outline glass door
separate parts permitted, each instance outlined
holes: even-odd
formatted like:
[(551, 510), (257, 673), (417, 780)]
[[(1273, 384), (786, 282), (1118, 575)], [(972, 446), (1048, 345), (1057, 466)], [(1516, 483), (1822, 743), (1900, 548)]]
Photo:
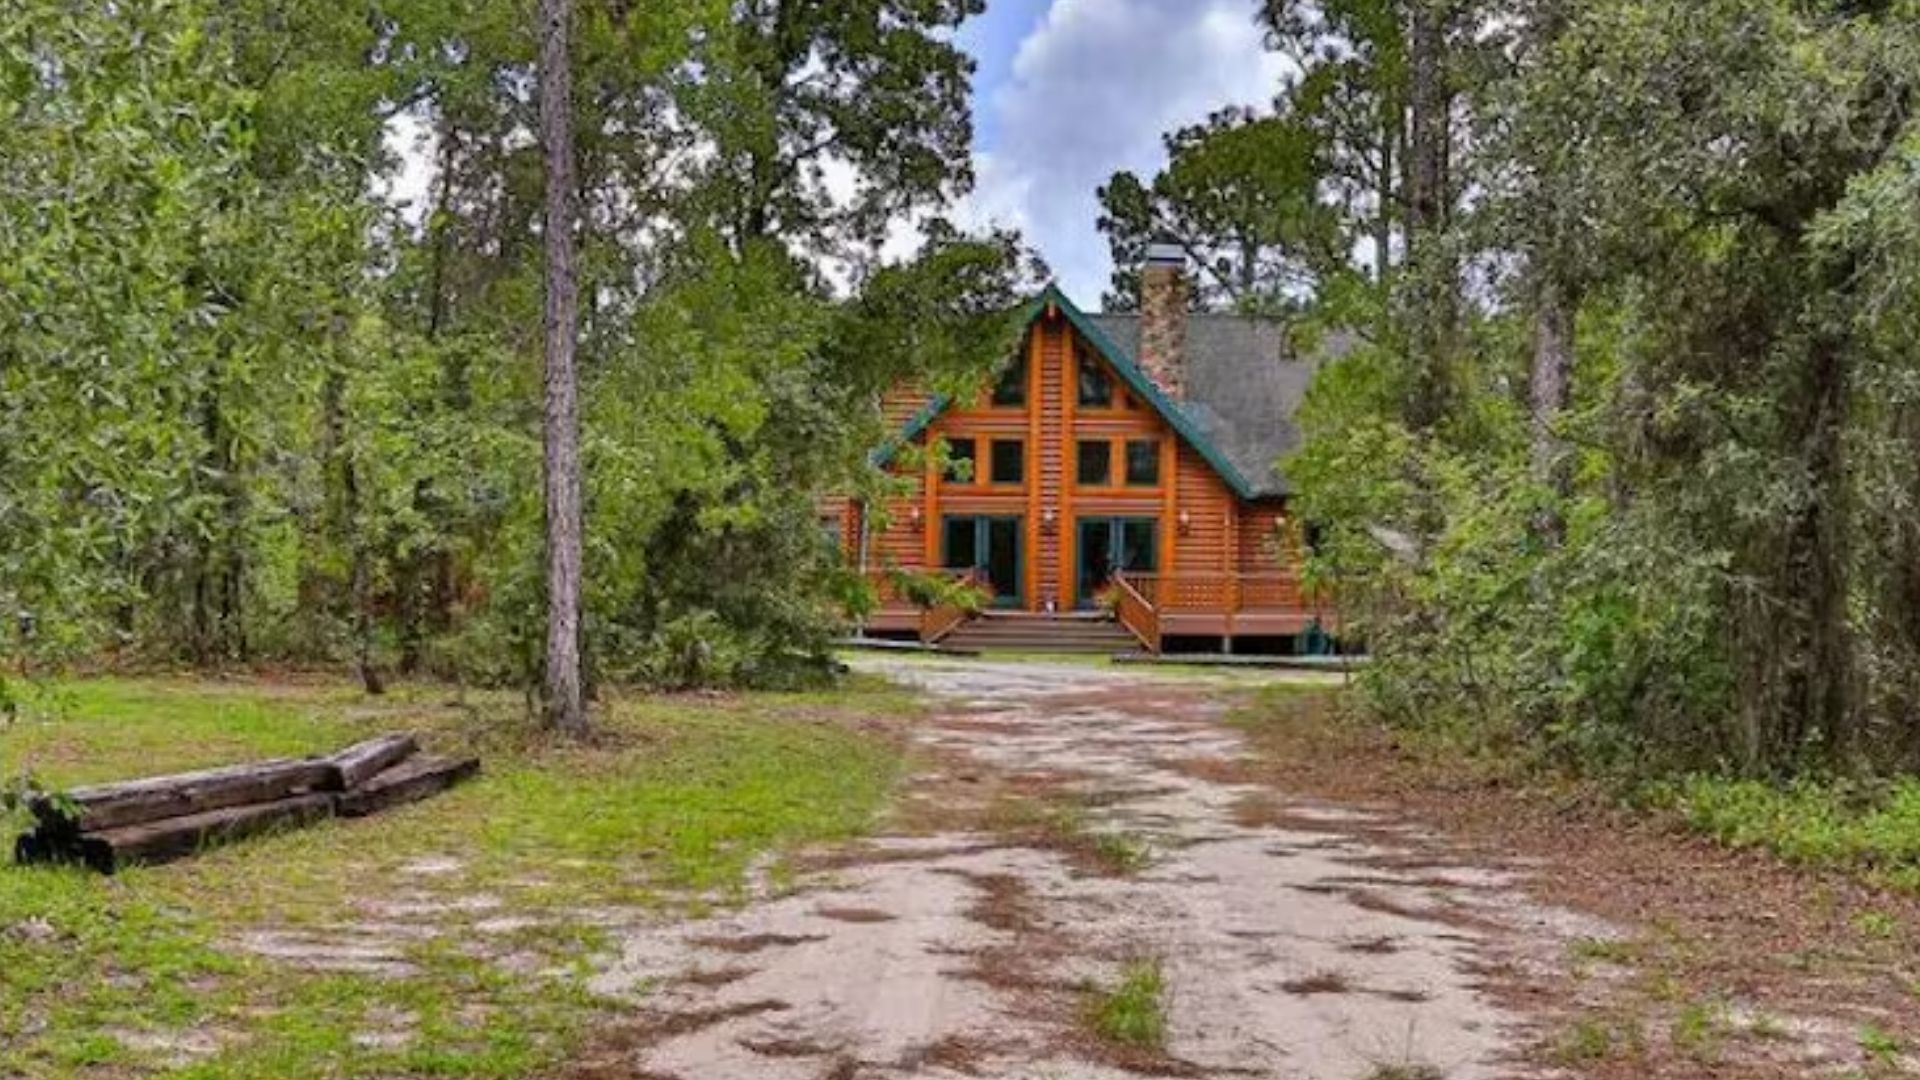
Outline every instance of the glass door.
[(1098, 593), (1108, 585), (1117, 572), (1152, 574), (1157, 572), (1159, 523), (1156, 518), (1081, 518), (1076, 527), (1078, 546), (1077, 603), (1082, 608), (1092, 607)]
[(1023, 519), (1018, 517), (954, 516), (946, 518), (943, 525), (943, 565), (951, 571), (973, 570), (977, 578), (992, 591), (994, 607), (1019, 607), (1023, 599), (1022, 579), (1023, 563)]

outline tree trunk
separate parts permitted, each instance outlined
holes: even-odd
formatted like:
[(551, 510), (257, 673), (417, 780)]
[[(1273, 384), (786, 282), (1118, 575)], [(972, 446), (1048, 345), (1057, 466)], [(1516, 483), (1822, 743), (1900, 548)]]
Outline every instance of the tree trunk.
[(346, 499), (346, 514), (351, 532), (350, 600), (353, 610), (353, 628), (356, 667), (366, 693), (372, 696), (383, 696), (385, 687), (374, 656), (374, 630), (371, 559), (359, 522), (359, 493), (357, 472), (350, 452), (342, 463), (343, 489)]
[(328, 462), (337, 465), (340, 499), (332, 532), (347, 547), (350, 557), (348, 598), (356, 672), (367, 695), (381, 696), (385, 688), (374, 654), (375, 621), (373, 612), (371, 554), (363, 533), (359, 480), (354, 454), (346, 439), (344, 414), (345, 375), (338, 369), (328, 374), (323, 390), (323, 408)]
[(1449, 82), (1448, 57), (1454, 0), (1414, 0), (1410, 48), (1411, 96), (1407, 234), (1414, 272), (1410, 307), (1414, 377), (1410, 383), (1407, 419), (1416, 432), (1435, 428), (1450, 413), (1450, 352), (1457, 306), (1454, 260), (1445, 251), (1445, 232), (1451, 219), (1451, 111), (1453, 95)]
[(1411, 139), (1407, 148), (1407, 253), (1414, 263), (1409, 308), (1413, 370), (1407, 403), (1407, 425), (1421, 433), (1439, 426), (1452, 410), (1452, 365), (1450, 357), (1457, 306), (1457, 271), (1446, 249), (1446, 230), (1452, 218), (1452, 87), (1447, 82), (1453, 0), (1414, 0), (1411, 48)]
[(589, 733), (583, 697), (580, 648), (583, 521), (579, 451), (578, 387), (575, 355), (578, 318), (578, 288), (574, 249), (575, 205), (574, 153), (571, 126), (571, 77), (569, 47), (572, 0), (540, 0), (540, 125), (545, 167), (545, 437), (544, 464), (546, 513), (548, 632), (544, 706), (547, 725), (573, 737)]
[(1532, 471), (1535, 482), (1554, 497), (1554, 505), (1541, 508), (1533, 526), (1537, 537), (1549, 546), (1557, 547), (1564, 541), (1564, 523), (1559, 506), (1572, 492), (1565, 443), (1556, 428), (1570, 401), (1575, 347), (1575, 321), (1579, 302), (1571, 289), (1558, 280), (1551, 269), (1542, 267), (1535, 312), (1535, 337), (1530, 380)]
[(1851, 390), (1850, 367), (1845, 342), (1822, 335), (1814, 345), (1810, 375), (1812, 425), (1807, 446), (1809, 475), (1813, 485), (1812, 501), (1803, 520), (1801, 536), (1805, 575), (1799, 582), (1782, 582), (1787, 595), (1804, 588), (1809, 622), (1807, 714), (1816, 724), (1831, 762), (1849, 766), (1858, 747), (1854, 695), (1853, 647), (1849, 611), (1849, 564), (1848, 478), (1845, 446)]
[(1445, 226), (1449, 216), (1450, 130), (1451, 97), (1448, 66), (1450, 0), (1414, 0), (1410, 49), (1411, 140), (1408, 182), (1409, 230), (1415, 239), (1423, 241)]

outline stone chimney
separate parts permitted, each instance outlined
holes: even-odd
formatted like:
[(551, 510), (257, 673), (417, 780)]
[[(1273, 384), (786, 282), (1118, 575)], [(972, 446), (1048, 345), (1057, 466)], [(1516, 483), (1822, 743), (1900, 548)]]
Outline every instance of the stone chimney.
[(1185, 399), (1187, 386), (1187, 334), (1191, 289), (1184, 252), (1178, 245), (1156, 242), (1148, 250), (1146, 265), (1142, 271), (1139, 302), (1140, 322), (1140, 366), (1162, 391), (1176, 400)]

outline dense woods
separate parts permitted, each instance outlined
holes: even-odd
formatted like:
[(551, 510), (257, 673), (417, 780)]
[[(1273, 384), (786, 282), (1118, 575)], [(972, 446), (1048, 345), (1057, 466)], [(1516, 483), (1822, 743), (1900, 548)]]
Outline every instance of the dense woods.
[[(936, 217), (970, 184), (967, 61), (949, 36), (978, 0), (579, 5), (539, 64), (542, 23), (525, 4), (141, 1), (107, 6), (4, 0), (0, 9), (0, 650), (11, 678), (77, 657), (219, 665), (280, 662), (354, 664), (371, 692), (395, 672), (539, 687), (548, 655), (542, 370), (551, 342), (577, 346), (580, 623), (585, 682), (790, 682), (820, 668), (825, 642), (852, 591), (814, 517), (815, 492), (873, 485), (879, 392), (899, 379), (980, 371), (1010, 346), (1008, 315), (1030, 281), (1011, 237), (961, 235)], [(885, 224), (905, 214), (921, 220), (930, 242), (914, 262), (883, 267), (874, 256)], [(572, 250), (579, 324), (546, 278), (550, 241)], [(405, 177), (430, 178), (409, 205)]]
[[(397, 672), (537, 688), (577, 638), (586, 694), (598, 682), (789, 682), (817, 668), (836, 617), (861, 599), (813, 516), (818, 491), (877, 491), (878, 395), (901, 378), (962, 379), (1007, 353), (1014, 302), (1036, 282), (1015, 236), (966, 236), (939, 218), (971, 184), (969, 62), (950, 36), (981, 0), (578, 4), (541, 61), (542, 23), (525, 4), (400, 1), (365, 10), (306, 0), (141, 0), (108, 8), (3, 0), (0, 45), (0, 647), (13, 674), (81, 656), (218, 665), (279, 661), (352, 664), (370, 691)], [(1128, 303), (1150, 244), (1177, 242), (1200, 268), (1195, 304), (1285, 317), (1303, 343), (1339, 332), (1358, 343), (1311, 394), (1308, 448), (1287, 465), (1318, 546), (1312, 574), (1339, 597), (1349, 637), (1376, 655), (1370, 692), (1391, 715), (1631, 771), (1710, 767), (1751, 774), (1920, 767), (1920, 9), (1910, 0), (1266, 0), (1257, 17), (1298, 70), (1268, 106), (1230, 109), (1170, 135), (1160, 175), (1117, 174), (1099, 195), (1117, 267), (1110, 304)], [(576, 346), (580, 529), (549, 516), (542, 430), (557, 344)], [(580, 542), (579, 626), (549, 625), (549, 555), (571, 530)], [(930, 238), (913, 262), (882, 265), (879, 243), (907, 218)], [(546, 275), (558, 256), (576, 281), (577, 313)], [(430, 177), (410, 204), (403, 178)]]
[[(1311, 444), (1289, 467), (1323, 536), (1314, 568), (1379, 663), (1367, 682), (1377, 703), (1395, 717), (1634, 773), (1706, 767), (1757, 776), (1817, 770), (1891, 772), (1920, 766), (1920, 467), (1920, 104), (1920, 9), (1911, 4), (1728, 0), (1507, 0), (1268, 0), (1263, 13), (1272, 45), (1296, 58), (1302, 72), (1272, 106), (1171, 137), (1172, 166), (1150, 182), (1122, 174), (1103, 193), (1121, 279), (1138, 269), (1137, 236), (1163, 230), (1219, 268), (1197, 302), (1290, 312), (1297, 335), (1355, 330), (1361, 345), (1319, 379), (1308, 409)], [(1237, 141), (1278, 140), (1259, 166), (1274, 187), (1263, 200), (1226, 198), (1260, 173), (1231, 165)], [(1298, 268), (1326, 264), (1314, 222), (1331, 212), (1342, 263), (1307, 289)]]

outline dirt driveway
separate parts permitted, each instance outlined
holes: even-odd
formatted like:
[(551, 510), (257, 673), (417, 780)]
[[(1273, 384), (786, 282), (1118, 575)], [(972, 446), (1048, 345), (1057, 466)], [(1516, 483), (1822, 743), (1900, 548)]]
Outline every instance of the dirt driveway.
[[(1607, 938), (1608, 927), (1522, 901), (1508, 883), (1526, 868), (1457, 860), (1435, 836), (1364, 807), (1258, 800), (1223, 768), (1243, 751), (1237, 732), (1222, 723), (1222, 694), (1204, 684), (1082, 666), (869, 660), (861, 666), (927, 689), (941, 706), (918, 736), (934, 766), (913, 780), (900, 829), (854, 849), (823, 854), (791, 882), (739, 913), (628, 936), (618, 959), (593, 980), (598, 992), (632, 996), (642, 1018), (573, 1075), (726, 1080), (749, 1077), (831, 1080), (912, 1077), (1094, 1078), (1141, 1075), (1349, 1080), (1523, 1075), (1524, 1019), (1504, 1006), (1488, 973), (1551, 969), (1564, 961), (1571, 938)], [(1161, 968), (1166, 1036), (1157, 1048), (1102, 1039), (1089, 1019), (1089, 996), (1145, 961)]]

